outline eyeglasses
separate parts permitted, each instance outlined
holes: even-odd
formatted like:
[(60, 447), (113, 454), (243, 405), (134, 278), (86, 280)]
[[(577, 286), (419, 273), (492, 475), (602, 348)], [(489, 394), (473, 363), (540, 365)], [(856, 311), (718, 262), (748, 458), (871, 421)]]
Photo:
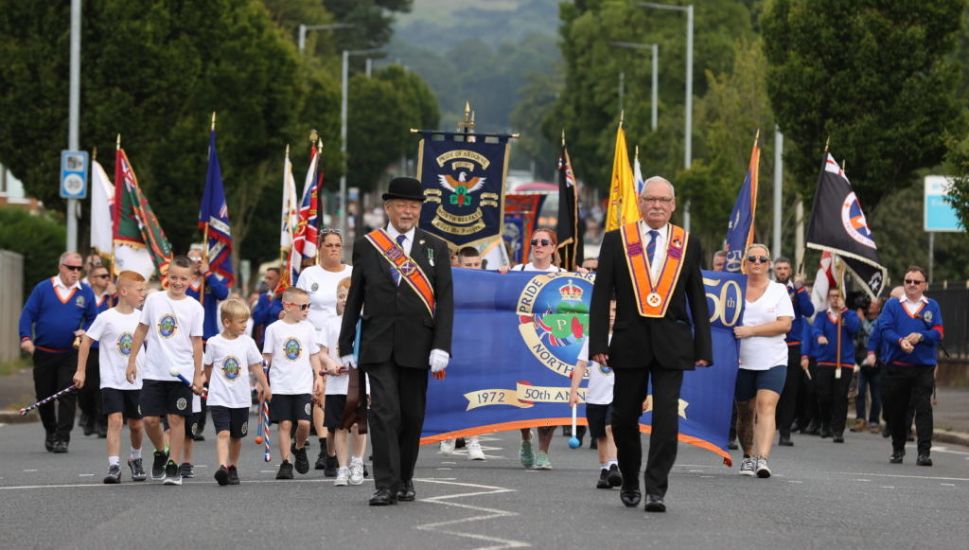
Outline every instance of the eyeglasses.
[(300, 311), (304, 311), (310, 308), (310, 303), (298, 304), (291, 302), (284, 302), (284, 305), (289, 305), (298, 307)]
[(746, 260), (751, 263), (765, 263), (769, 262), (769, 258), (766, 256), (747, 256)]
[(904, 283), (908, 285), (919, 285), (925, 282), (926, 281), (908, 279), (904, 279)]
[(79, 272), (83, 269), (83, 266), (77, 265), (73, 265), (61, 264), (63, 267), (67, 269), (72, 271)]
[(651, 197), (641, 196), (639, 199), (646, 203), (653, 203), (668, 204), (675, 200), (671, 197)]
[(549, 246), (552, 242), (548, 239), (534, 239), (532, 240), (531, 241), (531, 245), (534, 246)]
[(92, 278), (106, 279), (110, 277), (109, 276), (108, 274), (101, 274), (99, 275), (93, 275)]

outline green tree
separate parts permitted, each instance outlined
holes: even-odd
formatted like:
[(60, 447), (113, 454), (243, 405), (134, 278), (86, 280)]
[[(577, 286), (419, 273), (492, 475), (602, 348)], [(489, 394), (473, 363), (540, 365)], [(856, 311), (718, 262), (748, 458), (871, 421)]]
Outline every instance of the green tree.
[(954, 95), (955, 73), (952, 65), (945, 62), (945, 54), (951, 49), (965, 3), (960, 0), (940, 0), (935, 2), (812, 0), (770, 0), (761, 19), (768, 62), (768, 93), (780, 126), (786, 137), (785, 167), (808, 195), (812, 194), (825, 141), (830, 135), (833, 152), (847, 160), (854, 188), (869, 212), (890, 191), (907, 187), (916, 169), (938, 163), (943, 157), (945, 132), (955, 129), (959, 119)]
[(0, 250), (8, 250), (21, 254), (24, 259), (24, 298), (29, 293), (35, 284), (57, 273), (59, 257), (63, 251), (65, 236), (64, 220), (49, 214), (37, 216), (15, 207), (1, 207), (0, 212)]

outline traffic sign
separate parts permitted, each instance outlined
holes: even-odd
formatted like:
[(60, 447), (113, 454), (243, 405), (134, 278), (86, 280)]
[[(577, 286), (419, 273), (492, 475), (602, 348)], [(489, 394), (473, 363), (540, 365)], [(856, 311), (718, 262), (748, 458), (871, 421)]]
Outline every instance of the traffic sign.
[(60, 196), (65, 199), (85, 199), (87, 195), (88, 172), (89, 166), (89, 154), (85, 151), (78, 151), (62, 150), (61, 155)]
[(924, 231), (929, 232), (964, 232), (965, 230), (954, 207), (946, 198), (952, 183), (952, 178), (944, 176), (925, 176), (924, 181)]

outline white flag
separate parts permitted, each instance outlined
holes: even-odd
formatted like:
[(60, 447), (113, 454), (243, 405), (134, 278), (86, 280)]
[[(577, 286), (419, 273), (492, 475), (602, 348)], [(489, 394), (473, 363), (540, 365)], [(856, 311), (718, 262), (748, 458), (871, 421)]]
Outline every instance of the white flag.
[(634, 159), (634, 177), (635, 187), (637, 195), (641, 194), (645, 183), (642, 174), (641, 167), (638, 156), (638, 146), (636, 150), (636, 155)]
[(115, 272), (119, 273), (123, 271), (134, 271), (144, 276), (146, 280), (150, 280), (156, 270), (150, 252), (143, 246), (133, 246), (122, 244), (117, 244), (114, 249), (114, 256)]
[(282, 201), (281, 217), (280, 250), (288, 250), (292, 246), (294, 234), (298, 226), (299, 221), (298, 200), (293, 172), (292, 164), (289, 158), (287, 148), (287, 154), (284, 163), (284, 185)]
[(111, 254), (113, 238), (113, 223), (112, 216), (115, 193), (114, 185), (110, 181), (107, 174), (100, 163), (94, 160), (92, 166), (91, 212), (90, 243), (92, 248), (96, 250), (98, 254), (105, 255)]

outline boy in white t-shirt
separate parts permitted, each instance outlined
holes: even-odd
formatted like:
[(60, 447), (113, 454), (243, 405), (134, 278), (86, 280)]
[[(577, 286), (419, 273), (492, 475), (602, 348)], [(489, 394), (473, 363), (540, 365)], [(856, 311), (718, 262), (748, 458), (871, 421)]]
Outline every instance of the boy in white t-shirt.
[(87, 361), (93, 342), (100, 342), (98, 353), (102, 410), (107, 417), (107, 450), (109, 466), (107, 475), (102, 479), (107, 485), (121, 482), (120, 453), (120, 438), (124, 420), (128, 419), (131, 447), (128, 463), (133, 481), (144, 481), (147, 476), (142, 463), (141, 449), (143, 438), (143, 425), (139, 405), (142, 382), (139, 376), (132, 382), (125, 380), (125, 372), (132, 349), (133, 336), (139, 324), (140, 312), (136, 310), (144, 302), (146, 282), (144, 276), (132, 271), (122, 271), (117, 279), (118, 305), (99, 314), (83, 337), (78, 353), (78, 367), (73, 379), (75, 385), (80, 389), (84, 387)]
[[(596, 488), (607, 489), (620, 486), (623, 479), (618, 468), (617, 451), (612, 433), (611, 420), (611, 405), (613, 397), (614, 376), (610, 368), (589, 360), (588, 353), (589, 341), (587, 337), (579, 354), (577, 364), (571, 375), (571, 385), (569, 403), (573, 407), (579, 402), (578, 388), (588, 369), (589, 379), (585, 395), (586, 413), (590, 435), (596, 439), (600, 469), (600, 473)], [(616, 312), (616, 301), (610, 302), (610, 338)]]
[(320, 403), (323, 397), (322, 368), (319, 356), (320, 344), (317, 340), (315, 327), (306, 320), (311, 298), (305, 290), (290, 286), (284, 291), (282, 299), (284, 310), (282, 320), (267, 326), (262, 357), (270, 364), (270, 375), (273, 397), (269, 407), (271, 422), (279, 424), (279, 450), (282, 461), (276, 479), (293, 479), (293, 464), (289, 461), (292, 424), (297, 424), (295, 451), (296, 471), (302, 474), (308, 473), (309, 465), (305, 446), (309, 433), (313, 399)]
[[(170, 265), (167, 276), (168, 286), (167, 291), (152, 293), (146, 300), (134, 338), (126, 375), (129, 382), (134, 381), (137, 373), (137, 357), (146, 338), (148, 343), (140, 402), (147, 434), (155, 447), (151, 476), (153, 480), (162, 480), (167, 485), (182, 485), (182, 477), (179, 466), (185, 439), (186, 417), (192, 417), (193, 390), (202, 388), (204, 380), (202, 366), (203, 347), (202, 343), (204, 311), (200, 303), (185, 294), (193, 278), (192, 262), (186, 256), (177, 256)], [(160, 419), (166, 417), (170, 430), (169, 454), (164, 453), (165, 443)], [(170, 373), (175, 368), (185, 379), (193, 381), (191, 389)]]
[(245, 333), (250, 314), (248, 307), (239, 299), (229, 299), (220, 306), (221, 321), (224, 331), (207, 339), (203, 362), (209, 386), (207, 403), (217, 435), (216, 450), (219, 467), (214, 476), (219, 485), (239, 485), (237, 467), (242, 440), (247, 434), (251, 389), (249, 371), (257, 379), (259, 399), (271, 400), (271, 393), (262, 366), (263, 359), (253, 339)]

